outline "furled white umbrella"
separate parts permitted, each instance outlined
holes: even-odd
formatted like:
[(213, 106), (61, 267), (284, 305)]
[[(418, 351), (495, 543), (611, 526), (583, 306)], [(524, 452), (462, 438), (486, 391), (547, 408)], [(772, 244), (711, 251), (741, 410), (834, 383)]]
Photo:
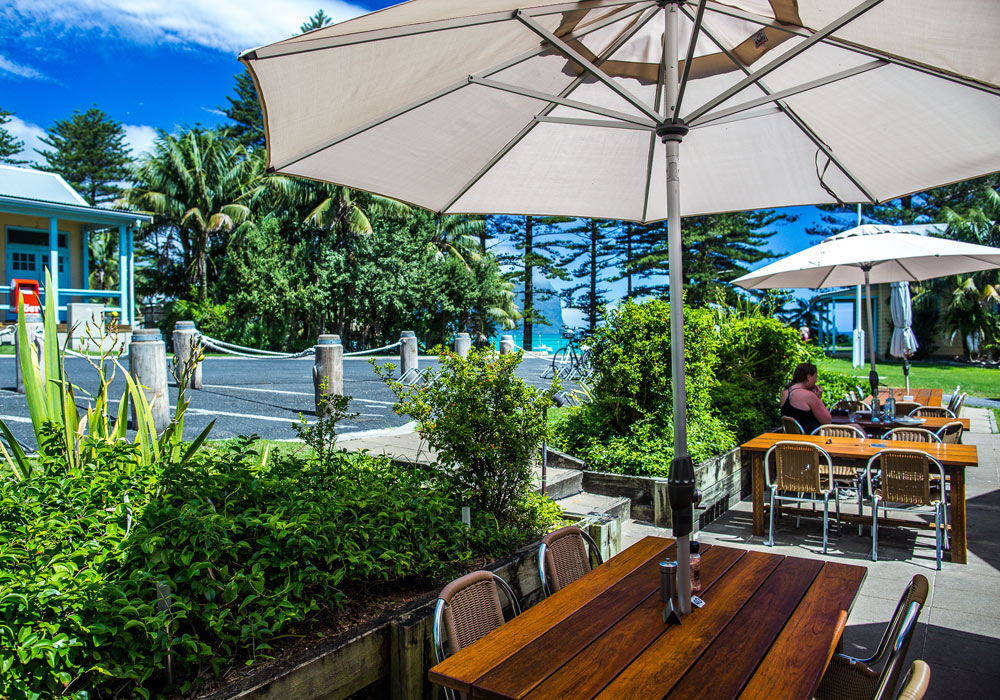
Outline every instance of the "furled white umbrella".
[[(269, 170), (377, 192), (442, 213), (553, 214), (644, 221), (668, 219), (675, 457), (670, 473), (677, 499), (675, 534), (680, 535), (680, 590), (686, 590), (686, 539), (692, 511), (682, 503), (694, 494), (693, 468), (687, 453), (682, 321), (681, 216), (802, 204), (879, 201), (1000, 170), (1000, 4), (994, 0), (704, 0), (586, 0), (416, 0), (247, 52), (242, 57), (258, 88), (265, 117)], [(685, 158), (683, 193), (679, 166), (682, 140)], [(681, 595), (682, 612), (691, 604)]]
[(872, 309), (871, 284), (918, 281), (1000, 267), (1000, 249), (927, 235), (928, 231), (941, 231), (941, 225), (929, 225), (902, 227), (866, 224), (825, 239), (822, 243), (786, 257), (736, 279), (734, 283), (746, 289), (805, 288), (814, 289), (862, 284), (866, 286), (871, 387), (874, 397), (878, 386)]
[(913, 318), (909, 282), (893, 282), (890, 286), (890, 309), (893, 326), (893, 330), (889, 350), (892, 356), (903, 359), (903, 369), (906, 391), (909, 392), (909, 357), (918, 349), (919, 345), (911, 327)]

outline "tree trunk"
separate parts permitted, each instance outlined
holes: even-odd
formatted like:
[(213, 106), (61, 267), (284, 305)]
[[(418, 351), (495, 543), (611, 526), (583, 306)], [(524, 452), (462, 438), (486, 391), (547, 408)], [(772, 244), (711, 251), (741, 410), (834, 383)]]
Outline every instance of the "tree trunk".
[(532, 345), (533, 323), (532, 321), (533, 307), (533, 220), (531, 216), (527, 216), (525, 220), (525, 244), (524, 253), (525, 259), (524, 298), (524, 326), (522, 346), (525, 350), (532, 351)]
[(597, 250), (598, 228), (596, 220), (591, 220), (590, 224), (591, 228), (590, 243), (590, 295), (588, 307), (589, 323), (589, 329), (592, 334), (596, 327), (596, 308), (597, 266), (598, 262), (597, 257)]
[(632, 258), (632, 233), (633, 231), (631, 223), (626, 223), (626, 268), (627, 290), (626, 298), (631, 300), (632, 294), (632, 270), (631, 266)]
[(198, 301), (203, 302), (207, 299), (207, 254), (208, 238), (207, 231), (200, 231), (198, 234), (198, 244), (196, 253), (195, 270), (195, 283), (197, 286), (197, 291)]

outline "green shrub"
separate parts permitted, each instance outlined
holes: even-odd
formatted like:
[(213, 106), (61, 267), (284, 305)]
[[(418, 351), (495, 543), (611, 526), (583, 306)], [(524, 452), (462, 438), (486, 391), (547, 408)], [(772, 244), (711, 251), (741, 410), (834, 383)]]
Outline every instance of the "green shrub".
[(740, 441), (745, 441), (777, 425), (780, 421), (778, 398), (781, 390), (790, 378), (796, 365), (809, 359), (809, 352), (795, 330), (784, 325), (779, 319), (759, 313), (755, 310), (734, 309), (726, 307), (719, 311), (719, 357), (718, 384), (711, 389), (712, 402), (715, 413), (731, 425)]
[[(51, 466), (25, 482), (0, 481), (0, 697), (35, 697), (95, 693), (101, 697), (151, 696), (165, 690), (164, 675), (168, 655), (179, 682), (169, 691), (189, 693), (198, 677), (268, 653), (272, 638), (305, 630), (309, 620), (332, 617), (344, 602), (348, 584), (451, 575), (479, 543), (500, 550), (534, 533), (502, 531), (495, 523), (475, 522), (471, 533), (461, 523), (455, 484), (442, 473), (401, 468), (386, 459), (340, 451), (329, 464), (280, 456), (264, 466), (251, 438), (240, 438), (224, 449), (206, 449), (186, 463), (144, 468), (138, 447), (121, 442), (95, 445), (96, 458), (67, 473)], [(170, 608), (157, 607), (157, 586), (169, 592)]]
[(440, 356), (440, 370), (429, 372), (423, 384), (408, 386), (391, 379), (392, 364), (377, 370), (397, 396), (396, 412), (410, 416), (418, 422), (420, 434), (437, 453), (437, 462), (449, 471), (463, 493), (466, 504), (491, 514), (503, 525), (518, 519), (531, 482), (534, 457), (547, 429), (544, 419), (544, 409), (552, 404), (551, 391), (541, 391), (517, 377), (515, 371), (522, 358), (521, 353), (501, 355), (491, 348), (471, 350), (465, 359), (447, 351)]
[[(610, 421), (616, 434), (625, 435), (634, 423), (648, 415), (671, 408), (672, 394), (669, 304), (662, 300), (652, 300), (639, 304), (628, 300), (618, 308), (608, 312), (606, 322), (596, 330), (591, 347), (591, 360), (595, 375), (591, 391), (604, 419)], [(715, 315), (708, 309), (685, 308), (684, 321), (687, 404), (689, 415), (709, 410), (711, 406), (710, 390), (716, 381), (715, 374), (718, 364), (718, 335), (715, 329)]]

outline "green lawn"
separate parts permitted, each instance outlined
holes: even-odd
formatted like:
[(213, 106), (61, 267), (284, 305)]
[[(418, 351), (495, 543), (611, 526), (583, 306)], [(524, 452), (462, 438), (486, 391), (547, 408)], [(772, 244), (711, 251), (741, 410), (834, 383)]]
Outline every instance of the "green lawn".
[[(910, 386), (914, 388), (939, 388), (949, 395), (957, 385), (971, 396), (984, 397), (994, 399), (1000, 398), (1000, 369), (992, 369), (968, 366), (956, 366), (923, 362), (911, 362), (910, 373)], [(818, 362), (818, 366), (825, 370), (841, 372), (857, 376), (862, 386), (867, 386), (868, 372), (867, 367), (854, 369), (849, 359), (827, 358)], [(878, 363), (877, 368), (881, 381), (893, 387), (903, 386), (904, 381), (901, 361)]]

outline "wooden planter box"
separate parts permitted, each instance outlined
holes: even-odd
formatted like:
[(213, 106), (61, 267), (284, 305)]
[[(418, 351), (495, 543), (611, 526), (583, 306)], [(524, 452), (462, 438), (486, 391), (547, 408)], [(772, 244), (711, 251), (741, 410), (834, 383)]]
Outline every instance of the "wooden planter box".
[[(695, 527), (696, 531), (726, 512), (732, 505), (750, 494), (752, 473), (749, 463), (744, 466), (738, 447), (701, 463), (695, 466), (696, 482), (703, 495)], [(631, 476), (604, 472), (583, 471), (583, 488), (586, 492), (610, 496), (625, 496), (631, 499), (630, 517), (664, 528), (671, 528), (671, 510), (667, 493), (667, 479), (662, 477)]]
[[(435, 662), (432, 635), (433, 616), (437, 592), (435, 591), (397, 611), (382, 616), (355, 630), (325, 641), (318, 647), (299, 654), (279, 666), (264, 669), (201, 699), (206, 700), (343, 700), (349, 697), (398, 700), (434, 699), (444, 697), (439, 688), (428, 683), (427, 671)], [(538, 572), (537, 555), (538, 543), (524, 547), (487, 567), (511, 585), (523, 610), (542, 599)], [(611, 517), (589, 517), (579, 522), (595, 540), (606, 559), (619, 552), (621, 543), (621, 522)]]

